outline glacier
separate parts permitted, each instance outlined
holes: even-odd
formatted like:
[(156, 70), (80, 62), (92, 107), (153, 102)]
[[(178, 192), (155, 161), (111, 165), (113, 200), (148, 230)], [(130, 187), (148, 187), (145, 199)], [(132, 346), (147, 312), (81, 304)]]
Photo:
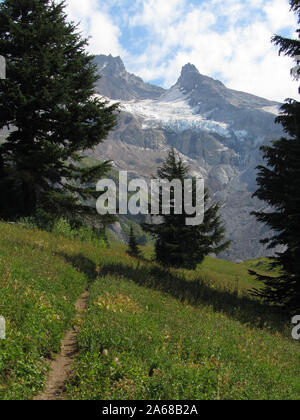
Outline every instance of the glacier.
[(142, 129), (159, 128), (169, 129), (175, 132), (182, 132), (190, 129), (194, 131), (203, 131), (211, 133), (215, 133), (226, 138), (231, 138), (231, 133), (228, 125), (224, 123), (210, 120), (201, 115), (197, 114), (195, 109), (188, 104), (189, 99), (187, 95), (183, 94), (176, 86), (169, 91), (157, 99), (121, 101), (120, 108), (121, 110), (135, 115), (143, 119)]

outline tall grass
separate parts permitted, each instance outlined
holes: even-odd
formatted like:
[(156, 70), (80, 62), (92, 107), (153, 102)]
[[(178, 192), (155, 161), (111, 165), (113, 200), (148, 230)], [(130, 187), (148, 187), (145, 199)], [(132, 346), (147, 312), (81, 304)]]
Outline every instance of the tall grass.
[(181, 400), (272, 399), (300, 399), (300, 379), (294, 374), (299, 364), (299, 346), (279, 333), (241, 323), (233, 317), (206, 304), (190, 305), (165, 293), (142, 286), (119, 274), (104, 274), (91, 285), (89, 309), (83, 323), (79, 339), (79, 354), (74, 365), (74, 373), (67, 386), (67, 395), (69, 399), (108, 400), (114, 399), (121, 400)]
[(0, 224), (1, 233), (0, 242), (0, 314), (6, 318), (6, 340), (0, 340), (0, 399), (28, 399), (43, 388), (47, 367), (45, 360), (60, 350), (60, 343), (65, 331), (71, 324), (74, 314), (74, 303), (86, 286), (86, 280), (85, 275), (79, 272), (70, 264), (66, 264), (65, 260), (55, 254), (56, 243), (51, 236), (43, 232), (33, 231), (16, 226)]
[[(144, 247), (144, 259), (137, 260), (126, 255), (126, 247), (115, 244), (110, 247), (95, 246), (91, 242), (69, 236), (63, 223), (56, 232), (48, 233), (31, 228), (0, 223), (0, 314), (7, 319), (7, 339), (0, 342), (0, 399), (30, 399), (41, 390), (45, 382), (47, 370), (46, 360), (59, 351), (61, 339), (74, 318), (74, 302), (88, 286), (90, 290), (89, 308), (82, 322), (79, 338), (79, 353), (73, 365), (74, 372), (67, 385), (67, 399), (300, 399), (300, 379), (298, 374), (300, 354), (299, 344), (291, 339), (291, 325), (276, 309), (263, 305), (249, 296), (248, 290), (255, 284), (248, 274), (248, 267), (259, 264), (255, 260), (239, 265), (209, 258), (195, 271), (165, 269), (152, 261), (152, 250)], [(260, 265), (259, 270), (268, 270), (267, 265)]]

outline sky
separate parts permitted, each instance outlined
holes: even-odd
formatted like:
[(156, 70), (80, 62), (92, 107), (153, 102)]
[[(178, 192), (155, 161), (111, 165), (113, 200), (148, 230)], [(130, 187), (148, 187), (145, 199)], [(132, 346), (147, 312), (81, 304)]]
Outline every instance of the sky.
[(94, 54), (111, 54), (115, 56), (121, 56), (128, 71), (141, 77), (146, 81), (167, 88), (175, 84), (180, 74), (182, 66), (189, 62), (195, 65), (202, 74), (210, 76), (222, 81), (229, 88), (240, 90), (281, 102), (290, 97), (298, 99), (298, 84), (290, 75), (290, 69), (296, 65), (291, 58), (278, 55), (278, 48), (271, 44), (271, 38), (274, 33), (294, 38), (297, 27), (297, 17), (291, 12), (288, 0), (67, 0), (66, 11), (70, 19), (77, 23), (84, 36), (90, 37), (88, 50)]

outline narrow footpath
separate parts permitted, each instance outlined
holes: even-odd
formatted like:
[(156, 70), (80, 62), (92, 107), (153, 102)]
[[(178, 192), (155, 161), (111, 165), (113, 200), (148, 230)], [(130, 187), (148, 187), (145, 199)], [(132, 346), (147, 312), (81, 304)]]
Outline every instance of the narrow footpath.
[[(50, 370), (44, 391), (33, 399), (36, 400), (62, 400), (65, 389), (65, 384), (72, 371), (72, 364), (78, 350), (77, 343), (77, 338), (78, 332), (72, 327), (65, 335), (62, 341), (60, 353), (57, 356), (50, 364)], [(76, 319), (81, 319), (84, 312), (88, 304), (88, 290), (80, 296), (75, 306), (76, 310)]]

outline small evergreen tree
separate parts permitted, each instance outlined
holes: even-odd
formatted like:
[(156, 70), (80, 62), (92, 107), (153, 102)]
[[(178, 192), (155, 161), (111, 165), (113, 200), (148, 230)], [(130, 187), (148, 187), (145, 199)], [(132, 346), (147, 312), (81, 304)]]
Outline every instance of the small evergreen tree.
[(128, 251), (127, 251), (130, 256), (137, 258), (139, 258), (141, 255), (140, 249), (138, 248), (137, 241), (135, 236), (133, 227), (131, 227), (130, 232), (129, 241), (128, 245), (129, 247)]
[(95, 84), (98, 79), (96, 66), (93, 62), (93, 57), (85, 51), (87, 40), (83, 39), (73, 23), (68, 23), (64, 12), (65, 4), (47, 0), (4, 0), (0, 5), (0, 54), (6, 58), (7, 79), (0, 81), (0, 129), (6, 126), (12, 129), (6, 140), (0, 147), (0, 217), (6, 219), (35, 215), (38, 211), (41, 218), (48, 220), (62, 216), (69, 219), (75, 216), (96, 212), (88, 203), (91, 198), (95, 198), (95, 181), (102, 177), (110, 167), (109, 162), (83, 169), (79, 164), (82, 159), (82, 152), (95, 146), (104, 140), (109, 132), (116, 125), (115, 106), (111, 106), (95, 97)]
[[(202, 262), (206, 256), (212, 253), (218, 254), (228, 248), (230, 242), (223, 242), (225, 230), (219, 215), (220, 205), (210, 203), (210, 198), (207, 189), (205, 192), (205, 212), (203, 224), (196, 226), (186, 226), (186, 218), (194, 216), (186, 214), (184, 210), (185, 206), (183, 201), (182, 214), (176, 214), (175, 207), (174, 190), (171, 190), (170, 203), (170, 214), (166, 215), (162, 212), (162, 192), (160, 192), (159, 204), (160, 208), (160, 216), (162, 220), (162, 224), (143, 224), (142, 226), (145, 231), (153, 235), (156, 240), (155, 250), (156, 254), (156, 260), (160, 263), (167, 266), (179, 267), (191, 269), (195, 269), (197, 265)], [(171, 182), (174, 180), (180, 180), (184, 189), (184, 180), (189, 178), (189, 167), (184, 164), (181, 158), (177, 157), (175, 151), (171, 150), (168, 155), (167, 159), (157, 173), (159, 179), (167, 180)], [(195, 184), (191, 192), (195, 203), (195, 196), (196, 192)], [(182, 196), (184, 199), (184, 191), (182, 191)]]
[[(266, 202), (274, 209), (270, 212), (258, 212), (254, 213), (259, 221), (271, 227), (274, 235), (261, 242), (268, 244), (268, 249), (273, 249), (278, 246), (284, 247), (286, 251), (276, 254), (271, 266), (280, 270), (279, 277), (263, 276), (251, 271), (250, 273), (266, 284), (262, 290), (254, 289), (254, 294), (267, 302), (282, 305), (291, 313), (300, 311), (300, 241), (299, 237), (300, 227), (300, 196), (299, 192), (300, 178), (300, 103), (289, 98), (281, 108), (281, 115), (276, 119), (276, 123), (281, 123), (285, 131), (290, 138), (282, 138), (276, 141), (270, 146), (263, 146), (262, 149), (267, 166), (260, 166), (257, 180), (259, 188), (254, 195)], [(299, 40), (284, 38), (280, 36), (275, 36), (272, 41), (280, 47), (280, 53), (293, 57), (300, 55), (300, 44)], [(298, 14), (298, 23), (300, 23), (300, 1), (291, 1), (291, 9)], [(300, 29), (297, 29), (298, 34), (300, 37)]]

